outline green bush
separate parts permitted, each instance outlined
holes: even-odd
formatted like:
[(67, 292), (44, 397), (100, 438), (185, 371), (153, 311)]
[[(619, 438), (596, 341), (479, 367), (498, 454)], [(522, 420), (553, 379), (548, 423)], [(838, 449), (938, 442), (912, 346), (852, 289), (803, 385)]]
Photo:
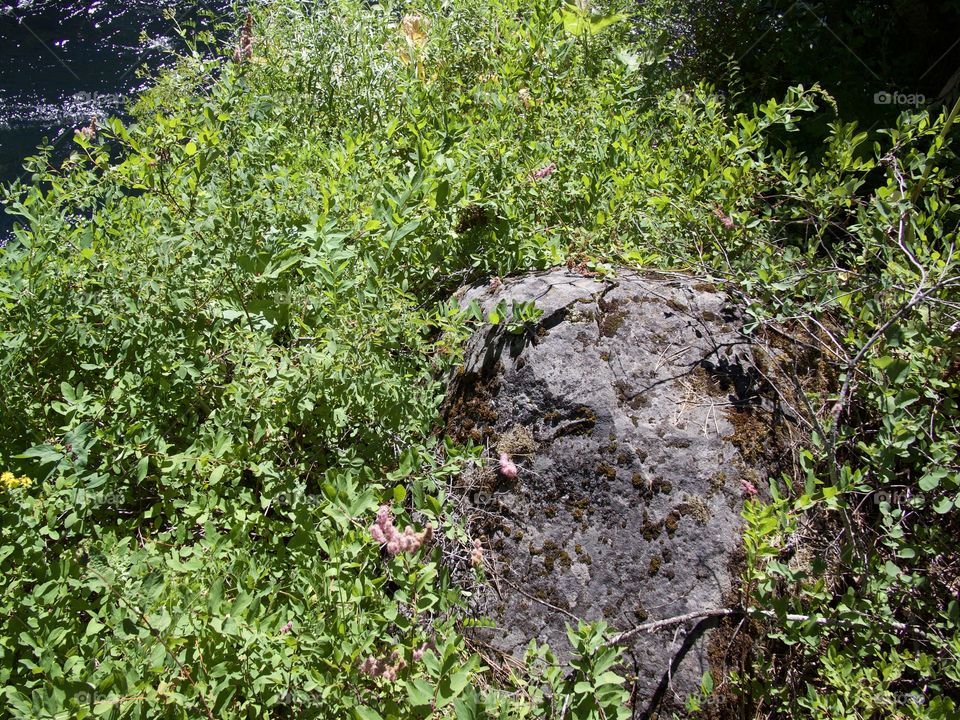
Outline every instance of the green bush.
[[(792, 326), (821, 349), (831, 379), (817, 387), (800, 376), (791, 396), (809, 430), (794, 473), (773, 484), (774, 503), (748, 508), (746, 598), (764, 620), (774, 654), (704, 688), (736, 687), (761, 711), (867, 718), (890, 711), (892, 699), (917, 689), (926, 702), (896, 708), (902, 714), (950, 717), (960, 681), (956, 627), (957, 375), (956, 164), (949, 118), (909, 114), (870, 150), (866, 134), (830, 115), (831, 98), (814, 86), (735, 115), (709, 87), (674, 88), (654, 49), (631, 46), (631, 24), (612, 6), (595, 13), (549, 0), (430, 1), (408, 14), (344, 0), (320, 6), (277, 0), (256, 16), (249, 56), (189, 54), (136, 102), (132, 124), (110, 120), (57, 167), (48, 148), (29, 161), (32, 181), (7, 192), (8, 209), (21, 225), (0, 258), (0, 469), (13, 474), (1, 492), (0, 688), (15, 717), (619, 717), (627, 698), (601, 625), (570, 631), (576, 658), (566, 669), (545, 648), (531, 648), (529, 667), (497, 690), (461, 633), (461, 595), (451, 577), (464, 566), (470, 542), (445, 499), (463, 464), (481, 461), (481, 448), (456, 446), (434, 433), (443, 383), (478, 315), (447, 302), (451, 291), (465, 282), (568, 262), (605, 270), (617, 263), (694, 271), (725, 282), (748, 305), (753, 333)], [(435, 528), (435, 542), (413, 554), (389, 555), (368, 531), (380, 504), (391, 504), (400, 524)], [(816, 521), (825, 533), (803, 540), (819, 560), (805, 570), (782, 561), (790, 530)], [(833, 121), (821, 152), (813, 160), (784, 141), (799, 123)], [(538, 317), (535, 308), (514, 307), (508, 329), (523, 333)], [(880, 493), (903, 493), (903, 502), (871, 502)]]

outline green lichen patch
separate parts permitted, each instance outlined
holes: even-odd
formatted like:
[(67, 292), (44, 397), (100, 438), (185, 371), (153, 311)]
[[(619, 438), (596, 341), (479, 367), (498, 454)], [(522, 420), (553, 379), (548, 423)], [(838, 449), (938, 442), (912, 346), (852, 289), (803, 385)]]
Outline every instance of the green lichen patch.
[(693, 518), (698, 524), (705, 525), (709, 520), (711, 516), (711, 512), (706, 502), (698, 495), (683, 496), (687, 507), (686, 514)]
[(532, 434), (528, 428), (522, 425), (517, 424), (501, 435), (500, 440), (496, 448), (498, 452), (505, 452), (511, 455), (529, 455), (533, 453), (536, 445)]

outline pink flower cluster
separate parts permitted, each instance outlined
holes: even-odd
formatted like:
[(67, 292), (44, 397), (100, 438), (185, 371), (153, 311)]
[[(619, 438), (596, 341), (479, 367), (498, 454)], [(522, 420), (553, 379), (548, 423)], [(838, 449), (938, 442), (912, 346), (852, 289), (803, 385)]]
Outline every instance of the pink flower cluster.
[(748, 480), (741, 478), (740, 480), (742, 487), (744, 495), (749, 496), (754, 496), (758, 494), (758, 491), (755, 485)]
[(367, 657), (359, 666), (360, 672), (372, 678), (381, 677), (389, 681), (396, 681), (399, 671), (406, 667), (406, 662), (400, 657), (400, 653), (396, 650), (391, 653), (390, 657), (386, 659), (376, 658), (372, 656)]
[(253, 44), (253, 19), (252, 14), (247, 13), (244, 25), (241, 31), (238, 46), (235, 48), (233, 58), (235, 62), (239, 63), (252, 60), (253, 54), (252, 48)]
[(475, 568), (481, 567), (483, 563), (483, 554), (481, 541), (476, 538), (473, 542), (470, 558), (471, 565)]
[[(407, 666), (398, 650), (394, 650), (388, 658), (377, 658), (370, 656), (360, 663), (358, 668), (360, 672), (372, 678), (381, 677), (389, 681), (396, 681), (400, 671)], [(413, 650), (412, 656), (413, 662), (419, 662), (428, 648), (432, 646), (432, 641), (423, 643), (419, 648)]]
[(289, 633), (293, 628), (293, 622), (292, 620), (288, 622), (281, 628), (280, 633), (282, 635)]
[(409, 525), (401, 532), (393, 525), (393, 517), (389, 506), (383, 504), (378, 511), (376, 521), (369, 529), (371, 536), (375, 541), (385, 546), (388, 553), (393, 556), (403, 553), (413, 553), (432, 540), (433, 528), (430, 524), (422, 531), (417, 534)]
[(92, 117), (89, 124), (82, 128), (75, 130), (75, 134), (83, 137), (86, 141), (91, 142), (96, 138), (98, 129), (96, 117)]
[(718, 218), (726, 230), (733, 230), (735, 227), (735, 221), (729, 216), (718, 206), (714, 208), (714, 213)]
[(513, 479), (517, 477), (518, 472), (517, 467), (512, 461), (506, 452), (501, 452), (499, 458), (499, 469), (502, 476), (509, 479)]
[(540, 180), (553, 174), (557, 170), (557, 166), (555, 163), (551, 163), (533, 172), (530, 175), (531, 180), (536, 181)]

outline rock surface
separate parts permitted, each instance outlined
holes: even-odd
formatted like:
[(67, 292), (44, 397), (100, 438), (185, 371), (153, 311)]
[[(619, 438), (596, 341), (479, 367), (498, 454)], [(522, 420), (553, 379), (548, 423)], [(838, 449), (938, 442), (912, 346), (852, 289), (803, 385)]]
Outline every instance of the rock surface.
[[(505, 654), (521, 655), (530, 639), (548, 643), (562, 657), (570, 650), (564, 627), (571, 619), (604, 620), (621, 631), (646, 622), (725, 605), (735, 589), (745, 483), (761, 481), (740, 455), (736, 434), (751, 425), (738, 423), (756, 400), (752, 354), (737, 310), (712, 286), (679, 276), (645, 276), (625, 271), (610, 279), (595, 279), (561, 270), (466, 289), (457, 294), (462, 305), (475, 300), (488, 313), (499, 301), (534, 301), (543, 312), (538, 325), (516, 335), (503, 324), (488, 327), (470, 340), (463, 370), (453, 379), (446, 409), (448, 435), (487, 444), (489, 463), (464, 477), (464, 492), (472, 505), (473, 535), (482, 539), (487, 583), (475, 597), (477, 613), (493, 620), (497, 627), (474, 629), (476, 639)], [(685, 695), (696, 690), (709, 665), (710, 631), (694, 622), (639, 636), (626, 657), (636, 665), (639, 716), (680, 706)], [(516, 479), (501, 474), (498, 459), (503, 451), (519, 467)]]

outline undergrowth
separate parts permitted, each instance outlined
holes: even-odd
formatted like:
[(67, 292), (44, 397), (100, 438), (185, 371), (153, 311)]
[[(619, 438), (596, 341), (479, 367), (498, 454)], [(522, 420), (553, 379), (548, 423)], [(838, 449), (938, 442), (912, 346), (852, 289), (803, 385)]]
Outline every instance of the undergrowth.
[[(725, 284), (749, 309), (748, 333), (778, 327), (819, 348), (834, 377), (826, 386), (786, 388), (809, 440), (798, 451), (799, 472), (771, 480), (772, 503), (747, 505), (745, 600), (767, 639), (746, 665), (706, 681), (692, 712), (711, 712), (712, 698), (731, 691), (754, 717), (954, 717), (960, 688), (957, 528), (958, 434), (957, 159), (950, 107), (910, 114), (873, 138), (835, 116), (821, 148), (804, 150), (787, 142), (798, 124), (831, 115), (831, 97), (814, 86), (735, 115), (708, 86), (675, 88), (656, 53), (631, 44), (629, 17), (546, 0), (429, 1), (404, 12), (341, 0), (320, 6), (277, 0), (258, 10), (249, 33), (214, 57), (195, 49), (136, 101), (133, 122), (106, 121), (77, 135), (71, 157), (57, 164), (49, 147), (28, 162), (32, 180), (6, 192), (17, 239), (0, 253), (0, 470), (12, 473), (0, 492), (0, 550), (5, 582), (0, 594), (0, 688), (13, 717), (446, 717), (626, 717), (628, 697), (603, 625), (572, 629), (573, 666), (558, 666), (547, 648), (530, 648), (529, 670), (497, 688), (462, 638), (452, 564), (471, 553), (471, 540), (446, 512), (444, 487), (481, 450), (433, 436), (445, 373), (457, 365), (462, 342), (479, 318), (447, 300), (461, 283), (567, 263), (602, 271), (625, 265), (691, 271)], [(383, 503), (413, 532), (433, 525), (434, 541), (409, 552), (386, 552), (368, 530)]]

